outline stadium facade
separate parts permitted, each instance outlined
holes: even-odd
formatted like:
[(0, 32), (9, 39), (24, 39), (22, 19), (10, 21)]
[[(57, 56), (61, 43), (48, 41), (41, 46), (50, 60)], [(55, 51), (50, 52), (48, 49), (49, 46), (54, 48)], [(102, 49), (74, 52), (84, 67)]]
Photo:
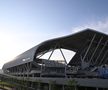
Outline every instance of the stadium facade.
[[(28, 77), (36, 79), (37, 78), (45, 79), (44, 83), (48, 81), (50, 79), (56, 79), (59, 84), (63, 84), (63, 85), (67, 83), (66, 81), (68, 81), (71, 79), (73, 79), (77, 81), (78, 82), (78, 86), (77, 89), (80, 90), (81, 90), (81, 87), (84, 87), (88, 90), (91, 88), (95, 90), (107, 90), (108, 86), (108, 42), (108, 35), (100, 32), (95, 31), (90, 29), (87, 29), (82, 31), (74, 34), (62, 37), (49, 40), (45, 41), (21, 54), (18, 56), (13, 60), (5, 64), (4, 65), (2, 69), (3, 69), (4, 73), (18, 77)], [(74, 51), (75, 53), (74, 57), (71, 59), (69, 63), (67, 63), (65, 56), (63, 52), (63, 48), (64, 49), (71, 51)], [(56, 49), (60, 51), (62, 56), (63, 56), (63, 60), (59, 60), (55, 61), (56, 60), (50, 60), (50, 59)], [(43, 59), (40, 57), (49, 52), (51, 52), (48, 58), (49, 59)], [(83, 88), (82, 88), (83, 90), (85, 89)]]

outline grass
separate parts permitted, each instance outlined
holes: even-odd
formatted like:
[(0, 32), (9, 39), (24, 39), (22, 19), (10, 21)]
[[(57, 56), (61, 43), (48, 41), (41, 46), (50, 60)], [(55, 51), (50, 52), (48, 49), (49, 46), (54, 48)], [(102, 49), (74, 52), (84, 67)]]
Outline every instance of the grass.
[(15, 86), (9, 83), (0, 81), (0, 87), (7, 87), (11, 88)]

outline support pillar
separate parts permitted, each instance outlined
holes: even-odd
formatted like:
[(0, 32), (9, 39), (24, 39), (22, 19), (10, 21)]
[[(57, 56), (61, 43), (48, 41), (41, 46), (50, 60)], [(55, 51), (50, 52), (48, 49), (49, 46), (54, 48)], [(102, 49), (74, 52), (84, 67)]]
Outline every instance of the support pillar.
[(65, 90), (64, 84), (62, 87), (62, 90)]
[(89, 63), (91, 63), (94, 56), (97, 50), (98, 49), (101, 42), (103, 38), (104, 37), (101, 37), (93, 53), (89, 61)]
[(51, 85), (50, 82), (48, 86), (50, 88), (47, 90), (51, 90)]
[(89, 51), (94, 40), (96, 36), (96, 34), (95, 34), (92, 39), (90, 43), (86, 52), (82, 60), (83, 63)]
[(41, 90), (41, 86), (39, 81), (38, 83), (37, 90)]
[(107, 40), (101, 50), (97, 58), (96, 57), (95, 65), (97, 63), (99, 58), (102, 53), (108, 42), (108, 40)]
[(98, 87), (95, 89), (98, 90)]

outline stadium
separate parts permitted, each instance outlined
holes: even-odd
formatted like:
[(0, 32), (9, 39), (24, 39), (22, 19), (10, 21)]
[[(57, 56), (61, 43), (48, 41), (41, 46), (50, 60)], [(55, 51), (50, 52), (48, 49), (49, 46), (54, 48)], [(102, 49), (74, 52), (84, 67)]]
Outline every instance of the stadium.
[[(77, 89), (78, 90), (91, 90), (89, 89), (96, 90), (107, 90), (108, 86), (107, 84), (108, 82), (108, 35), (91, 29), (87, 29), (70, 35), (52, 39), (50, 40), (45, 41), (26, 51), (15, 58), (11, 61), (5, 64), (4, 64), (3, 68), (2, 68), (5, 74), (17, 77), (27, 77), (37, 79), (42, 79), (44, 83), (48, 83), (48, 80), (55, 79), (59, 84), (60, 85), (67, 85), (67, 82), (65, 82), (71, 80), (69, 79), (73, 79), (78, 82)], [(50, 60), (53, 54), (56, 50), (59, 50), (63, 58), (63, 60)], [(63, 52), (64, 50), (68, 50), (74, 52), (75, 52), (75, 54), (68, 63), (66, 59), (65, 55)], [(47, 53), (48, 53), (50, 52), (49, 57), (46, 59), (41, 58)], [(64, 88), (60, 90), (65, 90)]]

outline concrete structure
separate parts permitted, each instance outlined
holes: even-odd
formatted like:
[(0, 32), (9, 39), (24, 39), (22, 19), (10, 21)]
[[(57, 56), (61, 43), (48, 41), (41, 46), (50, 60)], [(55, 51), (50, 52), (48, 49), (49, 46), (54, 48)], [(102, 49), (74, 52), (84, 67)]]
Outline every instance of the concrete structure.
[[(102, 79), (105, 78), (102, 73), (101, 75), (99, 72), (99, 70), (105, 68), (106, 72), (107, 71), (108, 59), (108, 35), (89, 29), (86, 29), (86, 30), (70, 35), (58, 38), (57, 38), (43, 42), (18, 56), (12, 61), (5, 64), (4, 63), (3, 69), (4, 73), (10, 75), (16, 76), (20, 78), (25, 78), (29, 77), (30, 79), (28, 80), (32, 81), (38, 79), (42, 81), (42, 79), (44, 83), (48, 83), (49, 81), (49, 79), (59, 82), (58, 85), (67, 85), (70, 79), (74, 80), (78, 82), (77, 85), (84, 87), (93, 87), (97, 90), (99, 89), (97, 88), (108, 88), (108, 87), (106, 84), (108, 81), (107, 79)], [(75, 56), (71, 59), (69, 63), (67, 63), (64, 53), (63, 53), (62, 49), (65, 49), (76, 52)], [(60, 50), (62, 57), (63, 55), (64, 60), (60, 61), (50, 60), (50, 59), (53, 54), (55, 50)], [(41, 58), (46, 52), (51, 52), (48, 58), (49, 59), (43, 59)]]

